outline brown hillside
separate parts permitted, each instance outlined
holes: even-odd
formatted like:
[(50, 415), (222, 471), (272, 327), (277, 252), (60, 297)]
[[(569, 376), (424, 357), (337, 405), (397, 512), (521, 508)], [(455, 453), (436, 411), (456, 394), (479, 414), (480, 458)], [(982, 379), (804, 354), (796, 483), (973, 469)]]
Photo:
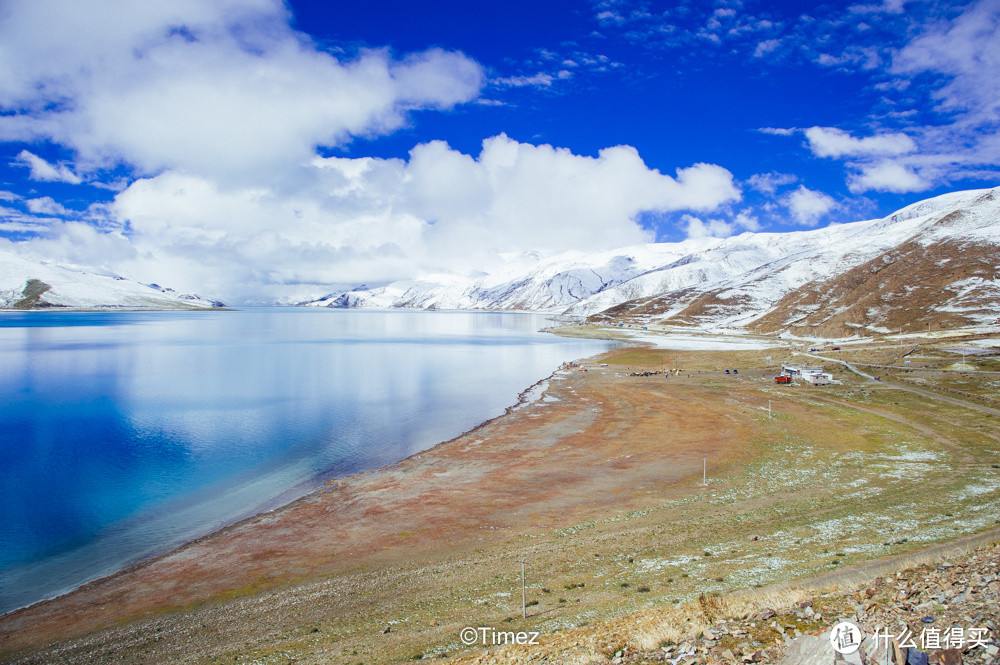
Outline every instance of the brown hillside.
[(996, 247), (989, 244), (947, 240), (926, 246), (910, 241), (832, 279), (810, 282), (782, 298), (771, 311), (756, 321), (752, 328), (761, 332), (774, 332), (789, 329), (796, 333), (825, 336), (851, 335), (861, 329), (911, 332), (930, 328), (957, 327), (1000, 316), (1000, 291), (995, 282), (1000, 274)]

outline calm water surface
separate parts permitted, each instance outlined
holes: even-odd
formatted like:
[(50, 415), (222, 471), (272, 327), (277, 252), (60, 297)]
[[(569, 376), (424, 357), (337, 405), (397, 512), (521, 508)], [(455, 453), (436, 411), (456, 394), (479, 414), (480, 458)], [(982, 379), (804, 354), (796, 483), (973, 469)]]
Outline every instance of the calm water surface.
[(450, 438), (503, 411), (529, 385), (552, 372), (563, 361), (597, 353), (610, 346), (602, 341), (564, 339), (536, 331), (547, 323), (542, 316), (491, 313), (393, 312), (258, 308), (235, 312), (81, 313), (61, 312), (0, 313), (0, 613), (64, 592), (239, 519), (297, 498), (327, 479), (389, 464)]

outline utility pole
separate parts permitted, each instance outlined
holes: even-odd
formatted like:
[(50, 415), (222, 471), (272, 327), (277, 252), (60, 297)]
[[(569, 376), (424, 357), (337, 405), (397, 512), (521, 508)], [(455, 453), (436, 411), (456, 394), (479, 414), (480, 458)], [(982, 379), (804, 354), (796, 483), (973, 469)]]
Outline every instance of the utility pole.
[(768, 403), (768, 410), (769, 418), (772, 418), (771, 405), (771, 400), (769, 400)]
[(526, 618), (526, 600), (525, 567), (525, 559), (521, 559), (522, 569), (522, 618)]
[(703, 458), (703, 485), (707, 485), (707, 458)]

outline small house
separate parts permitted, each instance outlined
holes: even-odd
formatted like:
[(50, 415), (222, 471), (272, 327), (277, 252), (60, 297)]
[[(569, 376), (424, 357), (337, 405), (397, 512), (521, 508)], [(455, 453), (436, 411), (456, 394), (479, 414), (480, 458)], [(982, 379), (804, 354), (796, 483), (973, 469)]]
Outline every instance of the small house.
[(808, 384), (817, 386), (830, 384), (832, 382), (833, 378), (832, 374), (820, 371), (820, 372), (803, 373), (802, 377)]

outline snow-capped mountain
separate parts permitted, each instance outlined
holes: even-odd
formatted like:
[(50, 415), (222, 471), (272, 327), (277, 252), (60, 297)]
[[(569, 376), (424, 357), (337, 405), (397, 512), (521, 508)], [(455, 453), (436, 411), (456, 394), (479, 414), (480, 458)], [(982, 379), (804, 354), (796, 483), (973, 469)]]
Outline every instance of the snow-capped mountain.
[(877, 330), (944, 321), (954, 324), (993, 321), (1000, 313), (1000, 283), (996, 256), (1000, 255), (1000, 188), (951, 193), (913, 204), (885, 218), (790, 233), (747, 233), (724, 239), (707, 238), (622, 248), (593, 254), (569, 253), (545, 259), (521, 257), (501, 272), (471, 278), (453, 275), (435, 275), (334, 294), (302, 305), (340, 307), (527, 310), (555, 312), (601, 319), (631, 319), (713, 327), (738, 327), (768, 331), (805, 327), (831, 332), (861, 327)]
[(53, 307), (92, 309), (206, 309), (224, 307), (223, 303), (207, 300), (195, 295), (177, 293), (171, 289), (158, 286), (141, 284), (118, 276), (98, 274), (70, 267), (26, 259), (6, 250), (0, 249), (0, 309), (35, 309)]

